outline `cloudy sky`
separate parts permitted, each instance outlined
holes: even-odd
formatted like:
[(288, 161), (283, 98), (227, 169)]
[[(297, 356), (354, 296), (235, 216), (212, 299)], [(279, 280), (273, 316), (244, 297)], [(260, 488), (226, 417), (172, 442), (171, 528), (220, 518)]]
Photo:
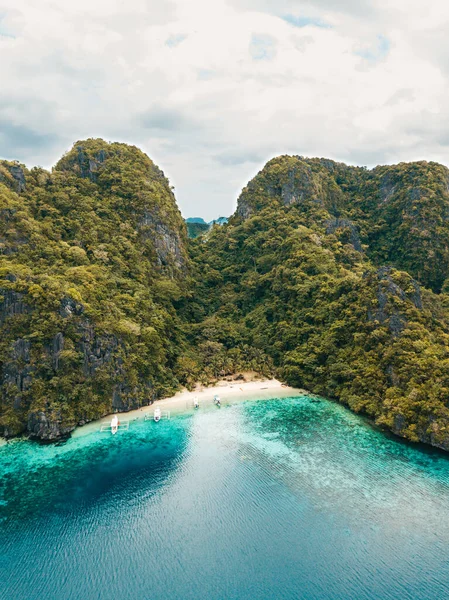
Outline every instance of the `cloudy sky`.
[(50, 168), (75, 140), (99, 136), (111, 141), (123, 141), (139, 145), (164, 171), (173, 184), (183, 216), (202, 216), (209, 219), (232, 212), (241, 189), (272, 156), (285, 153), (327, 157), (363, 166), (419, 159), (437, 160), (449, 165), (449, 3), (442, 0), (133, 0), (0, 0), (0, 157)]

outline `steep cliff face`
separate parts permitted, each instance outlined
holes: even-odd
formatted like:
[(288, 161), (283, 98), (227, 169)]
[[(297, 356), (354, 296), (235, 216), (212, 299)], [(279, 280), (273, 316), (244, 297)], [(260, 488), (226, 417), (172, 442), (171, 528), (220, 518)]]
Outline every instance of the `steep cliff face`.
[(73, 174), (95, 183), (98, 191), (102, 198), (113, 195), (115, 197), (112, 203), (114, 210), (133, 225), (147, 249), (149, 258), (156, 259), (160, 267), (172, 275), (186, 267), (186, 229), (170, 186), (162, 171), (147, 157), (135, 147), (117, 143), (106, 144), (101, 140), (91, 140), (77, 142), (71, 151), (57, 163), (53, 173), (62, 173), (70, 181)]
[(363, 243), (369, 257), (377, 264), (387, 263), (410, 272), (422, 285), (439, 292), (449, 274), (449, 170), (442, 165), (430, 162), (404, 163), (396, 165), (378, 167), (370, 171), (359, 167), (352, 167), (325, 159), (311, 159), (295, 156), (282, 156), (269, 162), (242, 192), (238, 202), (237, 215), (245, 219), (270, 206), (291, 206), (293, 210), (303, 213), (304, 225), (320, 224), (327, 219), (331, 230), (336, 230), (335, 222), (346, 223), (345, 228), (350, 230), (353, 244), (360, 250)]
[(287, 382), (336, 399), (407, 439), (421, 441), (449, 450), (449, 302), (447, 277), (449, 273), (449, 171), (433, 163), (415, 163), (367, 170), (327, 160), (284, 156), (273, 160), (243, 189), (236, 212), (226, 227), (212, 227), (204, 238), (191, 241), (187, 255), (186, 228), (165, 175), (137, 148), (95, 140), (77, 142), (51, 172), (0, 161), (0, 434), (9, 437), (23, 433), (46, 443), (67, 437), (75, 427), (112, 411), (126, 411), (173, 392), (179, 386), (248, 367), (271, 375), (274, 369)]
[(2, 161), (0, 163), (0, 182), (14, 191), (19, 193), (25, 190), (26, 184), (25, 172), (26, 168), (18, 162)]
[[(203, 278), (197, 289), (205, 316), (203, 328), (213, 319), (220, 319), (221, 330), (226, 332), (228, 319), (240, 328), (246, 344), (266, 353), (277, 367), (279, 376), (289, 383), (341, 401), (355, 411), (366, 413), (380, 425), (409, 440), (420, 441), (449, 450), (449, 296), (438, 295), (420, 285), (424, 282), (438, 290), (446, 272), (444, 260), (447, 210), (446, 169), (438, 165), (423, 163), (380, 168), (370, 171), (322, 159), (305, 159), (301, 157), (280, 157), (269, 162), (241, 193), (236, 213), (225, 230), (214, 230), (205, 242), (195, 244), (194, 259)], [(427, 238), (434, 240), (436, 255), (428, 254)], [(394, 266), (410, 265), (409, 273)], [(439, 268), (443, 275), (438, 281), (434, 276)]]
[(393, 336), (399, 335), (404, 329), (406, 324), (405, 311), (408, 301), (416, 308), (422, 311), (423, 307), (421, 294), (419, 286), (416, 281), (410, 279), (407, 293), (394, 279), (394, 270), (390, 267), (381, 267), (374, 275), (370, 273), (365, 274), (365, 278), (369, 280), (371, 285), (377, 287), (376, 295), (377, 305), (376, 310), (368, 310), (368, 318), (370, 321), (377, 322), (382, 325), (387, 324), (390, 331)]
[(0, 162), (0, 325), (2, 329), (0, 344), (0, 375), (1, 381), (0, 434), (9, 437), (23, 432), (40, 441), (53, 441), (66, 437), (76, 426), (115, 410), (123, 411), (138, 407), (177, 389), (177, 359), (184, 341), (173, 303), (183, 297), (188, 266), (185, 226), (168, 182), (162, 172), (137, 148), (121, 144), (108, 144), (99, 139), (75, 143), (72, 150), (57, 164), (52, 173), (39, 169), (28, 170), (15, 163)]
[(313, 207), (317, 209), (324, 208), (327, 200), (323, 191), (324, 183), (319, 173), (315, 173), (309, 165), (299, 157), (282, 156), (267, 163), (264, 169), (244, 189), (238, 201), (237, 215), (245, 219), (249, 218), (264, 208), (272, 204), (287, 207), (293, 205), (301, 209), (309, 210)]

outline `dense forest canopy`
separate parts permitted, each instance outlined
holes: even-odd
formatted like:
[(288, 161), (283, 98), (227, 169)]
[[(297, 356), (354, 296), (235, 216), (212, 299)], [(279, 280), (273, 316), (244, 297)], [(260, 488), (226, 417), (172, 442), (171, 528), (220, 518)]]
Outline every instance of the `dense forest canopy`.
[(169, 185), (163, 174), (139, 149), (122, 144), (107, 144), (100, 140), (89, 140), (78, 144), (56, 165), (52, 173), (5, 162), (0, 165), (1, 247), (0, 271), (2, 335), (0, 346), (2, 373), (2, 420), (4, 433), (11, 435), (26, 429), (33, 435), (50, 438), (70, 429), (79, 422), (95, 418), (113, 408), (122, 410), (175, 390), (179, 383), (173, 371), (182, 346), (179, 331), (181, 326), (173, 304), (185, 292), (187, 263), (185, 227)]
[(326, 159), (307, 159), (302, 157), (282, 156), (269, 162), (263, 170), (243, 189), (236, 214), (245, 218), (268, 206), (283, 208), (294, 206), (302, 213), (305, 225), (316, 225), (335, 230), (354, 241), (358, 236), (357, 249), (361, 251), (363, 246), (368, 258), (377, 265), (388, 264), (407, 271), (423, 285), (437, 292), (441, 291), (449, 272), (449, 169), (433, 162), (402, 163), (394, 166), (384, 166), (369, 170), (359, 167), (352, 167)]
[(252, 369), (343, 402), (403, 437), (449, 449), (449, 283), (449, 171), (440, 164), (423, 162), (365, 169), (324, 160), (285, 155), (273, 160), (243, 189), (236, 212), (229, 222), (202, 228), (191, 222), (190, 241), (169, 184), (161, 171), (138, 148), (91, 139), (75, 144), (50, 173), (11, 162), (0, 162), (0, 250), (1, 323), (0, 360), (2, 382), (0, 432), (9, 437), (24, 432), (41, 440), (55, 440), (68, 434), (77, 425), (115, 410), (127, 410), (199, 381), (206, 383), (237, 370)]

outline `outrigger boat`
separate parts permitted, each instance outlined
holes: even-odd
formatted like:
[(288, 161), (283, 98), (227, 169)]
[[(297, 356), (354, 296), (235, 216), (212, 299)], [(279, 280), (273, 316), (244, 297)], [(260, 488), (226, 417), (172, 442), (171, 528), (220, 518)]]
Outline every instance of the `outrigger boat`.
[(220, 397), (218, 395), (214, 395), (213, 401), (216, 406), (221, 406), (221, 404)]
[(194, 408), (197, 409), (199, 408), (199, 401), (197, 396), (195, 396), (194, 401)]
[(149, 413), (145, 414), (144, 419), (146, 421), (150, 420), (154, 420), (156, 423), (163, 419), (165, 419), (169, 420), (170, 418), (170, 412), (165, 410), (161, 410), (161, 408), (160, 407), (156, 407), (153, 414)]
[(118, 430), (128, 430), (130, 422), (127, 420), (123, 421), (119, 421), (118, 416), (114, 415), (110, 423), (105, 423), (101, 424), (100, 428), (100, 432), (111, 432), (114, 436)]

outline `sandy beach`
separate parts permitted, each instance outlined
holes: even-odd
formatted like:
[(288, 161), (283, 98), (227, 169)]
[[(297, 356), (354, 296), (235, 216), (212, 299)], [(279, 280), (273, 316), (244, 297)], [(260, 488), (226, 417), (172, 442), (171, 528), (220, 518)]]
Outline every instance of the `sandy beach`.
[[(310, 393), (306, 391), (288, 386), (275, 379), (253, 379), (249, 381), (236, 380), (230, 381), (226, 380), (218, 381), (215, 386), (207, 387), (198, 386), (194, 391), (183, 390), (171, 397), (155, 401), (154, 404), (124, 413), (120, 413), (119, 417), (120, 421), (133, 421), (145, 418), (147, 414), (153, 415), (156, 406), (173, 414), (177, 414), (193, 408), (194, 397), (198, 397), (199, 407), (212, 404), (214, 396), (218, 395), (222, 403), (230, 402), (234, 403), (249, 400), (259, 400), (288, 397)], [(112, 413), (99, 420), (78, 428), (73, 432), (72, 437), (84, 435), (104, 424), (111, 423)]]

